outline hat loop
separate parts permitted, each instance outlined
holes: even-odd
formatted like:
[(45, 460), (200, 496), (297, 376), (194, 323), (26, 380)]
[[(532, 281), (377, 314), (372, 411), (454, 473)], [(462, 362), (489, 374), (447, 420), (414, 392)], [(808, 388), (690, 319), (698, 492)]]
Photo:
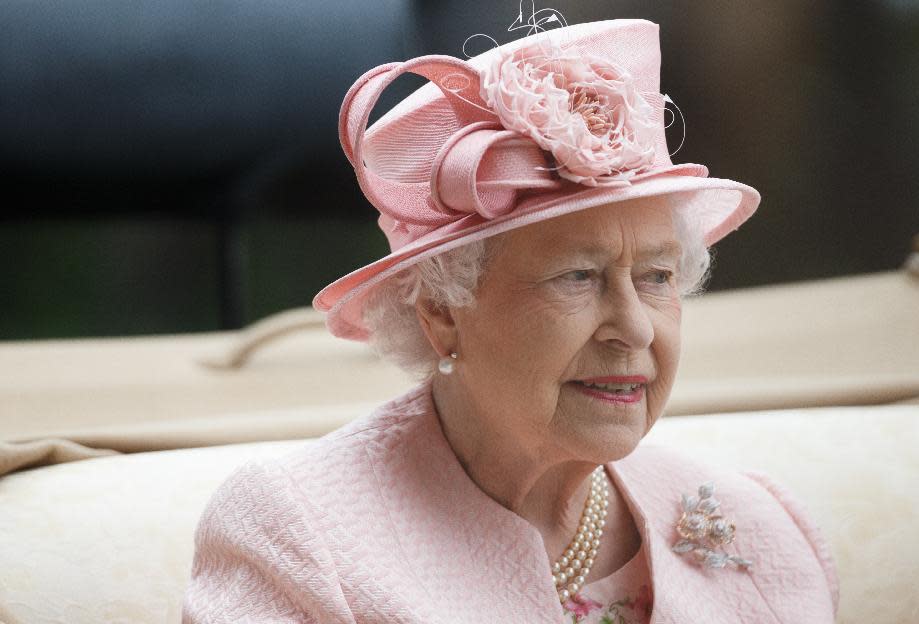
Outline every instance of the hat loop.
[(402, 222), (435, 227), (440, 227), (454, 219), (432, 205), (428, 183), (392, 181), (373, 172), (364, 161), (364, 140), (371, 111), (382, 93), (397, 77), (407, 72), (418, 74), (438, 86), (445, 96), (455, 115), (453, 127), (448, 129), (450, 133), (476, 121), (496, 121), (496, 116), (486, 106), (479, 93), (479, 74), (462, 60), (444, 55), (428, 55), (400, 63), (393, 63), (382, 65), (363, 74), (346, 94), (339, 116), (339, 137), (344, 151), (355, 170), (360, 187), (370, 202), (382, 213)]
[(514, 210), (518, 190), (539, 188), (545, 190), (561, 188), (563, 183), (552, 171), (545, 152), (534, 142), (516, 132), (506, 130), (497, 122), (482, 121), (470, 124), (455, 132), (440, 149), (432, 166), (430, 182), (431, 202), (445, 214), (477, 213), (489, 220), (504, 215)]

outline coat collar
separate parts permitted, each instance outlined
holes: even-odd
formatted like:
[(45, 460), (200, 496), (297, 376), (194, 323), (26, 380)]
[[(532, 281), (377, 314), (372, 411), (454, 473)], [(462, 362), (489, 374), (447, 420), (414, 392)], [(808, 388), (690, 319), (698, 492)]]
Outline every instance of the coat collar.
[[(683, 493), (694, 494), (699, 485), (707, 481), (728, 485), (729, 475), (714, 473), (715, 467), (706, 465), (661, 446), (640, 444), (630, 455), (606, 466), (629, 505), (646, 546), (646, 561), (652, 581), (654, 600), (651, 624), (667, 624), (691, 621), (731, 624), (738, 622), (738, 614), (743, 614), (743, 621), (773, 624), (779, 621), (757, 586), (754, 576), (758, 573), (756, 563), (751, 570), (740, 570), (730, 567), (719, 569), (705, 568), (674, 552), (671, 547), (679, 538), (675, 528), (681, 514), (680, 500)], [(744, 523), (742, 503), (735, 494), (740, 492), (731, 488), (723, 491), (722, 510), (740, 523), (731, 551), (745, 556), (756, 551), (755, 536)]]
[[(482, 604), (469, 605), (494, 614), (501, 621), (561, 623), (565, 614), (557, 600), (550, 567), (541, 534), (524, 519), (493, 500), (469, 478), (446, 439), (430, 393), (430, 383), (385, 406), (399, 420), (383, 424), (389, 441), (365, 447), (378, 475), (390, 472), (382, 481), (394, 484), (387, 494), (389, 518), (405, 517), (404, 523), (417, 523), (420, 517), (431, 523), (428, 541), (406, 543), (403, 548), (410, 561), (429, 563), (442, 542), (462, 545), (460, 556), (445, 549), (439, 556), (450, 558), (455, 569), (471, 570), (478, 574), (464, 577), (482, 585), (474, 592)], [(738, 613), (745, 613), (745, 620), (771, 624), (778, 621), (751, 580), (750, 573), (731, 568), (712, 570), (701, 568), (671, 550), (680, 513), (680, 494), (693, 492), (701, 483), (718, 478), (708, 469), (661, 447), (640, 444), (628, 457), (606, 464), (607, 472), (627, 502), (642, 537), (654, 598), (651, 624), (673, 624), (699, 620), (712, 624), (736, 624)], [(438, 583), (436, 571), (418, 579), (432, 599), (449, 599), (450, 588)], [(740, 555), (753, 550), (740, 531), (735, 546)]]

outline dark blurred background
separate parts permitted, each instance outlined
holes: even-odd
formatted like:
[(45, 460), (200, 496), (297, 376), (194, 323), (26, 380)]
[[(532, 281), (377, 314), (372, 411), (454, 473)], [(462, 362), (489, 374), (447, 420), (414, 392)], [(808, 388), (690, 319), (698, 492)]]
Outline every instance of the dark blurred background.
[[(345, 92), (360, 74), (381, 63), (434, 53), (461, 56), (466, 37), (485, 32), (502, 44), (526, 33), (506, 31), (518, 14), (518, 1), (395, 1), (225, 0), (221, 1), (5, 0), (0, 5), (0, 175), (4, 209), (0, 222), (0, 339), (191, 332), (235, 328), (282, 309), (306, 305), (327, 282), (389, 251), (337, 141), (337, 113)], [(670, 95), (686, 116), (686, 143), (672, 160), (707, 164), (712, 176), (741, 180), (764, 195), (758, 213), (736, 234), (717, 244), (712, 290), (894, 269), (904, 261), (919, 221), (919, 0), (804, 2), (798, 0), (588, 1), (556, 0), (535, 8), (555, 8), (571, 23), (618, 18), (646, 18), (661, 24), (662, 92)], [(384, 94), (371, 121), (423, 82), (404, 76)], [(683, 132), (678, 122), (667, 132), (673, 151)]]

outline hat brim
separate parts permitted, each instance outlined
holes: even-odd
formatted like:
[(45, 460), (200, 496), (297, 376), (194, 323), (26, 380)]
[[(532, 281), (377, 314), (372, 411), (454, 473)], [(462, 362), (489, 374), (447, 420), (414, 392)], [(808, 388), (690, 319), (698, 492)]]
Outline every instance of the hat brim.
[[(672, 170), (658, 176), (643, 179), (625, 187), (592, 187), (562, 196), (537, 201), (523, 210), (490, 220), (473, 213), (442, 228), (435, 230), (392, 253), (337, 280), (320, 291), (313, 300), (313, 307), (327, 313), (326, 324), (332, 335), (351, 340), (367, 341), (369, 333), (363, 322), (363, 305), (371, 291), (387, 278), (424, 259), (463, 245), (519, 227), (601, 205), (672, 193), (686, 193), (687, 197), (677, 205), (692, 218), (701, 222), (705, 237), (705, 245), (710, 246), (738, 227), (752, 215), (760, 201), (760, 194), (752, 187), (732, 180), (705, 177), (707, 170), (701, 165), (674, 165)], [(681, 171), (698, 172), (694, 175), (672, 175)]]

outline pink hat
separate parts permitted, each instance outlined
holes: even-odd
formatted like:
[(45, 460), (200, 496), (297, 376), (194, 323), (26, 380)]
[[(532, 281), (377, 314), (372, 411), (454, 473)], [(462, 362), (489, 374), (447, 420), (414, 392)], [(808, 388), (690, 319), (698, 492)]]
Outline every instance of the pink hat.
[[(659, 93), (660, 52), (657, 23), (625, 19), (579, 24), (542, 32), (500, 46), (466, 61), (435, 54), (379, 66), (363, 74), (346, 93), (339, 116), (339, 137), (365, 195), (380, 212), (379, 224), (389, 240), (392, 253), (333, 282), (316, 295), (312, 306), (327, 313), (326, 324), (334, 336), (365, 341), (369, 335), (362, 319), (363, 305), (372, 289), (388, 277), (425, 258), (513, 228), (603, 204), (670, 193), (687, 193), (679, 207), (702, 223), (707, 246), (715, 243), (750, 217), (760, 202), (757, 190), (728, 179), (709, 178), (704, 164), (672, 164), (666, 143), (664, 119), (665, 96)], [(368, 117), (381, 92), (405, 71), (430, 79), (367, 129)]]

